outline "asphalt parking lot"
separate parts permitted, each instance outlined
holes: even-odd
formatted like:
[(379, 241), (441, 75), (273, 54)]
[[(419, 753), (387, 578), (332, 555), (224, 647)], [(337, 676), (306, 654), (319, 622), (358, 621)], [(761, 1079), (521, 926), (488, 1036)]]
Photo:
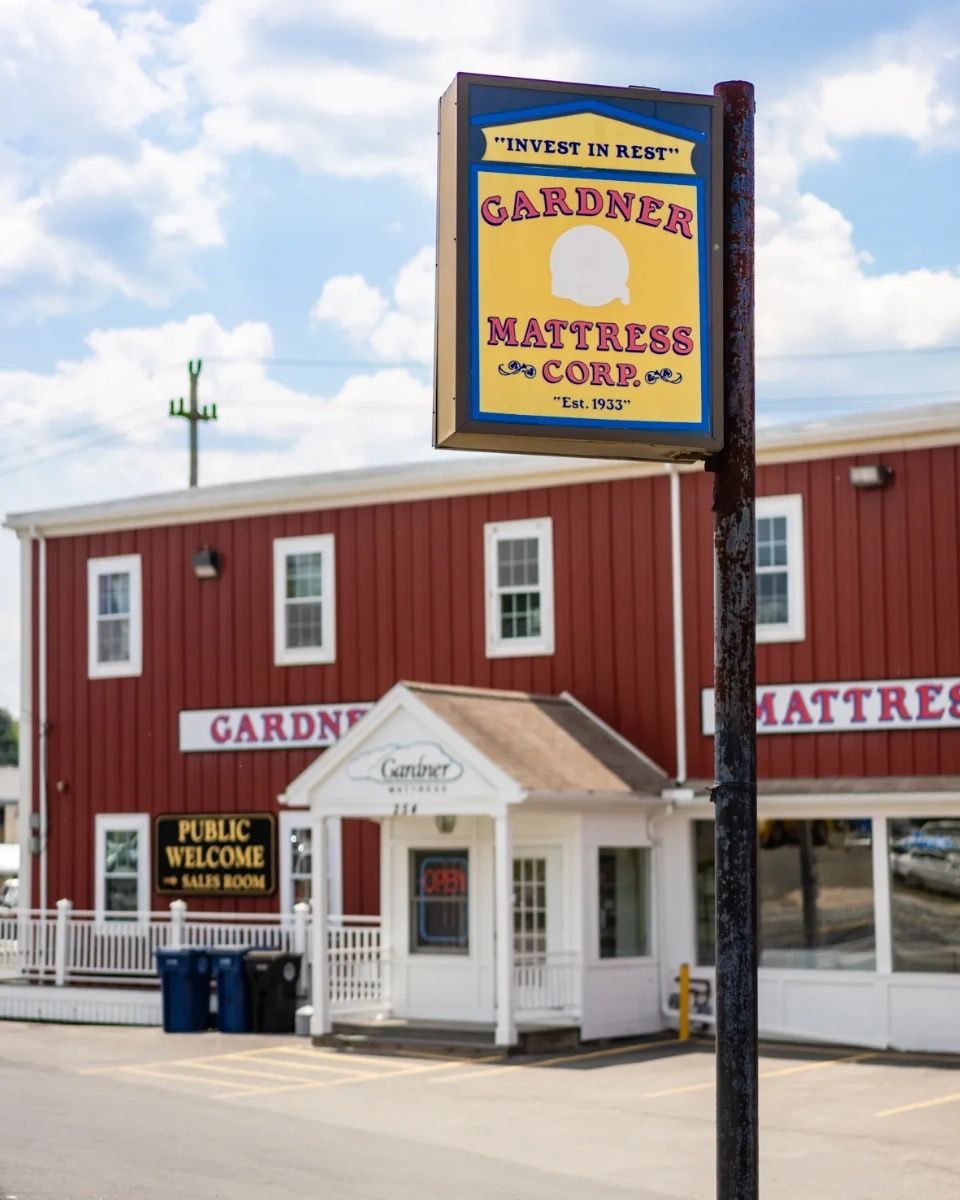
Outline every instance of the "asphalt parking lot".
[[(714, 1195), (712, 1046), (700, 1040), (681, 1046), (669, 1038), (657, 1038), (537, 1059), (473, 1061), (347, 1054), (312, 1047), (302, 1039), (209, 1034), (169, 1036), (154, 1030), (32, 1025), (0, 1022), (0, 1051), (5, 1107), (0, 1198), (100, 1200), (117, 1197), (321, 1196), (327, 1200), (434, 1196), (535, 1198), (708, 1197)], [(930, 1200), (960, 1195), (960, 1059), (848, 1049), (765, 1045), (761, 1061), (762, 1192), (779, 1200), (837, 1197), (876, 1200), (913, 1193)]]

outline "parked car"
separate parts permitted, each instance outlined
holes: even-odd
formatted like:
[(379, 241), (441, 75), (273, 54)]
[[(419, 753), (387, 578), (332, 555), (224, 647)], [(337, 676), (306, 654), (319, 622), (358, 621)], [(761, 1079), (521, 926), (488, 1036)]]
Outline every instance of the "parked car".
[(908, 886), (920, 887), (960, 896), (960, 822), (953, 820), (938, 820), (928, 822), (896, 841), (892, 849), (891, 862), (894, 874)]

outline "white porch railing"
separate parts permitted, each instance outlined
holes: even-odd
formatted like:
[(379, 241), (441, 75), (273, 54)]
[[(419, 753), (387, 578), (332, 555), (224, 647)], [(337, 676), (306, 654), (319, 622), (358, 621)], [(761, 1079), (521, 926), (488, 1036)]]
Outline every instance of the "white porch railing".
[[(56, 909), (0, 913), (0, 980), (22, 979), (59, 985), (96, 982), (157, 987), (156, 950), (163, 947), (240, 947), (284, 950), (302, 955), (301, 970), (302, 992), (309, 991), (311, 947), (309, 906), (298, 905), (293, 914), (252, 914), (190, 913), (184, 901), (173, 901), (168, 912), (131, 913), (129, 919), (108, 919), (91, 911), (75, 911), (69, 901), (61, 900)], [(330, 994), (332, 1007), (338, 1011), (360, 1011), (379, 1008), (388, 998), (386, 966), (381, 953), (380, 917), (336, 916), (329, 918), (328, 935)]]
[(579, 1011), (579, 956), (573, 953), (552, 953), (516, 956), (514, 962), (514, 1005), (517, 1014), (541, 1014), (554, 1013), (575, 1016)]
[(332, 1012), (359, 1012), (379, 1009), (389, 1002), (389, 988), (387, 984), (387, 966), (382, 951), (380, 917), (333, 917), (329, 919), (328, 940), (329, 966), (329, 992)]
[(18, 978), (61, 985), (82, 982), (109, 982), (157, 987), (156, 952), (158, 948), (187, 946), (269, 948), (303, 954), (302, 978), (309, 979), (309, 909), (303, 904), (292, 914), (249, 914), (189, 913), (184, 901), (173, 901), (168, 912), (134, 913), (127, 919), (105, 919), (101, 913), (74, 910), (68, 900), (60, 900), (55, 910), (12, 911), (0, 914), (0, 979)]

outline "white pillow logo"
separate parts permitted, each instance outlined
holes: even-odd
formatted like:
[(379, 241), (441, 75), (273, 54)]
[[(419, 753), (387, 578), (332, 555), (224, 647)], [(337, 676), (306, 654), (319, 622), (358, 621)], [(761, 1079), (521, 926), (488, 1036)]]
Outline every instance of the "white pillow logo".
[(629, 274), (629, 259), (624, 247), (617, 237), (609, 231), (593, 226), (580, 226), (566, 231), (557, 238), (550, 255), (550, 266), (552, 277), (552, 293), (555, 297), (572, 300), (582, 305), (595, 307), (607, 304), (616, 299), (628, 305), (630, 297), (627, 285)]

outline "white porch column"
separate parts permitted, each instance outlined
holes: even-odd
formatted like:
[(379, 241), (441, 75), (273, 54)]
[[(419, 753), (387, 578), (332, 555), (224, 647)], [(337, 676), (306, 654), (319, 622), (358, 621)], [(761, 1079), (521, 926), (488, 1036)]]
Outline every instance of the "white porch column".
[(509, 814), (505, 812), (495, 817), (495, 844), (494, 851), (495, 873), (496, 1003), (496, 1045), (505, 1047), (513, 1045), (518, 1041), (513, 1016), (513, 915), (512, 892), (512, 838)]
[(326, 819), (312, 812), (311, 816), (312, 968), (312, 1015), (310, 1025), (311, 1036), (323, 1036), (331, 1033), (329, 983), (327, 871), (327, 852)]

